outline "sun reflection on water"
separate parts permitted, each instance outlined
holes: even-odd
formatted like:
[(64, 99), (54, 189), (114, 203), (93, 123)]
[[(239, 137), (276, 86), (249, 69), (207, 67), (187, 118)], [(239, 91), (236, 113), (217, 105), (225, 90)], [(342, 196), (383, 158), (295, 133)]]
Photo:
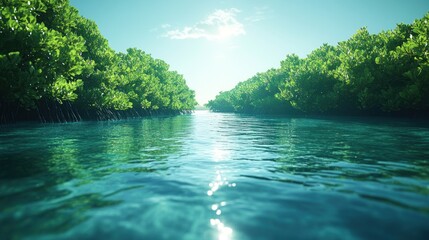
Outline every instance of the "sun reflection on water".
[(217, 229), (218, 233), (218, 239), (221, 240), (230, 240), (232, 236), (233, 231), (232, 228), (226, 226), (218, 219), (210, 219), (210, 224)]
[[(211, 205), (211, 209), (216, 217), (210, 219), (210, 225), (217, 230), (218, 238), (220, 240), (228, 240), (232, 239), (233, 228), (227, 226), (222, 222), (220, 218), (222, 214), (222, 208), (227, 205), (227, 201), (221, 201), (215, 203)], [(224, 177), (222, 177), (222, 172), (217, 169), (215, 180), (209, 184), (210, 190), (207, 191), (207, 195), (210, 197), (214, 197), (215, 192), (219, 190), (222, 187), (236, 187), (236, 183), (231, 183)]]
[(230, 151), (221, 148), (215, 147), (212, 151), (212, 155), (215, 162), (227, 159), (229, 156), (230, 158)]
[(216, 177), (214, 181), (210, 183), (209, 184), (210, 189), (207, 191), (207, 195), (210, 196), (212, 196), (219, 188), (223, 186), (232, 187), (236, 187), (236, 183), (230, 183), (226, 178), (222, 178), (221, 171), (217, 170), (216, 173)]

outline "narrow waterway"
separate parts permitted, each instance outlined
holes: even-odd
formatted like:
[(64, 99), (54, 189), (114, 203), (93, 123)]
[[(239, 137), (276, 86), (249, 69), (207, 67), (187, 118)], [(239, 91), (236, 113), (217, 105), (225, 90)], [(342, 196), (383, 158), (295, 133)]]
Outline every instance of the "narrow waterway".
[(61, 124), (20, 124), (0, 128), (0, 236), (4, 239), (429, 239), (429, 123), (387, 119), (337, 118), (321, 119), (276, 117), (259, 117), (198, 111), (191, 115), (106, 122), (85, 122)]

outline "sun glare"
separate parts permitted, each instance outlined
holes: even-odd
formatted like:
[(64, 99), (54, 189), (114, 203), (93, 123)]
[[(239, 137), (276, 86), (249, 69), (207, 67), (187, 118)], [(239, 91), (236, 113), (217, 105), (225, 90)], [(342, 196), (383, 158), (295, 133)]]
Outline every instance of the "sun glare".
[(215, 147), (212, 151), (212, 156), (215, 161), (221, 161), (226, 159), (230, 157), (230, 151), (223, 149), (217, 148)]

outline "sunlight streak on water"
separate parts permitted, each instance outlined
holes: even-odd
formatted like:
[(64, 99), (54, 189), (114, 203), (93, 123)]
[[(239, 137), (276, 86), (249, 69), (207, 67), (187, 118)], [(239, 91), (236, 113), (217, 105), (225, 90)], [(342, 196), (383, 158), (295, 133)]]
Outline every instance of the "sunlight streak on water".
[[(222, 214), (222, 208), (227, 205), (226, 199), (221, 200), (223, 201), (213, 203), (211, 206), (211, 209), (216, 216), (217, 217), (210, 218), (210, 224), (217, 232), (218, 240), (231, 240), (233, 233), (233, 229), (225, 224), (220, 218)], [(215, 170), (215, 179), (211, 182), (209, 184), (210, 189), (207, 191), (207, 195), (212, 198), (215, 198), (214, 194), (222, 188), (225, 187), (234, 187), (237, 185), (234, 183), (230, 183), (227, 179), (223, 174), (223, 171), (219, 170)], [(218, 145), (214, 145), (212, 152), (212, 158), (214, 162), (226, 161), (230, 159), (231, 155), (230, 156), (230, 151)], [(221, 166), (217, 166), (218, 169)], [(232, 170), (231, 168), (227, 170)]]
[[(223, 201), (214, 203), (211, 205), (211, 209), (216, 216), (217, 217), (211, 218), (210, 219), (210, 225), (217, 231), (218, 237), (219, 240), (228, 240), (232, 239), (233, 230), (231, 227), (227, 226), (223, 223), (219, 217), (222, 215), (222, 208), (226, 206), (228, 204), (227, 203), (224, 198)], [(225, 186), (228, 187), (232, 187), (224, 177), (222, 176), (222, 172), (219, 170), (217, 170), (215, 180), (210, 183), (209, 185), (210, 189), (207, 194), (210, 197), (214, 197), (213, 195), (216, 191), (220, 190), (220, 188)], [(235, 188), (235, 184), (234, 182), (234, 186)]]
[(232, 235), (233, 231), (232, 228), (225, 226), (220, 220), (216, 218), (217, 219), (210, 219), (210, 225), (217, 229), (218, 233), (218, 239), (221, 240), (228, 240), (232, 239)]
[[(217, 231), (218, 237), (219, 240), (228, 240), (232, 239), (232, 232), (233, 232), (232, 228), (225, 225), (219, 218), (210, 218), (210, 225)], [(222, 187), (226, 185), (228, 187), (228, 183), (225, 178), (222, 177), (221, 172), (222, 171), (217, 170), (216, 173), (216, 179), (208, 185), (212, 188), (208, 191), (208, 195), (211, 197), (217, 191)], [(222, 214), (222, 210), (221, 208), (226, 206), (228, 202), (224, 201), (219, 202), (211, 204), (211, 209), (217, 217), (220, 217)]]
[(216, 147), (212, 149), (212, 154), (214, 161), (221, 161), (229, 158), (230, 156), (230, 151)]

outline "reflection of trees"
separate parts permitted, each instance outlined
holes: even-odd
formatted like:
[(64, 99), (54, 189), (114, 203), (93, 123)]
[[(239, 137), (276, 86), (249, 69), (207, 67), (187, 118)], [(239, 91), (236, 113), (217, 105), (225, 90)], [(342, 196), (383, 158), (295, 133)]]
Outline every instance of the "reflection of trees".
[[(241, 117), (236, 122), (227, 126), (238, 126), (230, 130), (232, 138), (238, 143), (240, 151), (239, 157), (244, 160), (251, 161), (257, 164), (261, 164), (269, 173), (263, 171), (259, 174), (252, 173), (245, 177), (255, 177), (259, 179), (276, 180), (313, 189), (326, 189), (361, 194), (366, 193), (375, 195), (374, 199), (380, 199), (382, 195), (403, 194), (427, 196), (429, 192), (427, 186), (429, 175), (428, 149), (429, 133), (427, 125), (421, 126), (398, 120), (388, 120), (384, 119), (372, 120), (353, 118), (319, 119), (305, 118)], [(366, 189), (371, 185), (373, 190)], [(232, 155), (236, 155), (236, 151), (232, 151)], [(386, 192), (379, 190), (384, 188)], [(360, 185), (360, 189), (355, 188)]]
[(137, 124), (130, 122), (130, 124), (118, 124), (112, 128), (106, 128), (101, 141), (105, 148), (101, 157), (109, 161), (109, 168), (100, 170), (102, 175), (105, 174), (104, 171), (111, 172), (124, 172), (129, 168), (130, 172), (143, 171), (155, 171), (168, 168), (166, 165), (167, 158), (179, 152), (183, 144), (182, 137), (186, 136), (190, 128), (190, 116), (177, 116), (177, 117), (145, 119)]
[[(277, 160), (281, 164), (277, 170), (292, 173), (297, 173), (313, 175), (327, 171), (336, 171), (339, 176), (360, 180), (374, 180), (374, 178), (386, 178), (394, 176), (411, 176), (425, 178), (429, 175), (427, 169), (419, 169), (418, 165), (426, 162), (424, 156), (429, 156), (429, 151), (422, 146), (427, 140), (421, 136), (416, 136), (420, 130), (411, 131), (388, 127), (349, 121), (344, 122), (312, 119), (293, 119), (287, 129), (279, 132), (279, 142), (283, 147), (280, 156)], [(299, 121), (299, 124), (294, 124), (294, 121)]]
[(189, 116), (176, 116), (178, 117), (158, 118), (93, 124), (88, 122), (88, 128), (84, 127), (81, 132), (70, 135), (65, 135), (54, 140), (56, 143), (48, 150), (51, 157), (47, 159), (47, 171), (54, 173), (63, 172), (61, 178), (66, 178), (63, 180), (74, 179), (86, 182), (114, 173), (131, 172), (148, 172), (155, 171), (165, 165), (165, 161), (167, 157), (179, 151), (182, 144), (180, 140), (182, 133), (187, 131)]
[[(282, 148), (276, 152), (280, 156), (274, 160), (278, 164), (271, 170), (276, 180), (315, 189), (328, 188), (347, 193), (357, 194), (361, 197), (419, 211), (429, 212), (429, 209), (422, 204), (422, 200), (418, 200), (429, 194), (427, 187), (429, 179), (428, 157), (429, 151), (426, 147), (429, 137), (429, 132), (421, 128), (410, 125), (397, 123), (392, 125), (384, 123), (380, 124), (363, 120), (351, 120), (291, 119), (286, 127), (279, 128), (278, 143)], [(417, 200), (413, 203), (404, 201), (405, 197), (412, 197)], [(363, 186), (362, 182), (367, 182)]]
[[(23, 130), (9, 131), (5, 137), (0, 135), (1, 146), (0, 157), (0, 205), (2, 209), (0, 216), (0, 222), (7, 222), (8, 234), (15, 232), (19, 229), (29, 229), (27, 233), (32, 231), (39, 232), (63, 231), (85, 220), (88, 209), (118, 204), (107, 199), (106, 189), (88, 188), (93, 192), (71, 197), (72, 193), (68, 186), (72, 189), (83, 184), (88, 184), (115, 173), (145, 173), (168, 169), (167, 159), (180, 151), (183, 143), (181, 138), (186, 136), (190, 128), (190, 116), (182, 116), (98, 123), (92, 122), (85, 122), (69, 124), (51, 125)], [(4, 227), (0, 227), (0, 236), (11, 236), (2, 234)], [(33, 209), (27, 209), (28, 204), (35, 204)], [(21, 211), (19, 217), (15, 214), (17, 210)], [(35, 223), (35, 219), (41, 219), (40, 223)]]
[(1, 159), (0, 179), (18, 179), (23, 177), (48, 176), (50, 182), (59, 183), (73, 179), (85, 181), (89, 178), (100, 177), (115, 172), (125, 172), (124, 164), (134, 164), (134, 171), (143, 164), (151, 162), (158, 163), (150, 165), (156, 169), (158, 164), (162, 165), (167, 157), (179, 151), (183, 143), (180, 139), (185, 136), (190, 127), (190, 116), (171, 117), (101, 123), (85, 122), (81, 123), (58, 125), (49, 125), (45, 128), (28, 129), (28, 131), (21, 131), (15, 136), (11, 133), (3, 139), (5, 140), (0, 153)]

